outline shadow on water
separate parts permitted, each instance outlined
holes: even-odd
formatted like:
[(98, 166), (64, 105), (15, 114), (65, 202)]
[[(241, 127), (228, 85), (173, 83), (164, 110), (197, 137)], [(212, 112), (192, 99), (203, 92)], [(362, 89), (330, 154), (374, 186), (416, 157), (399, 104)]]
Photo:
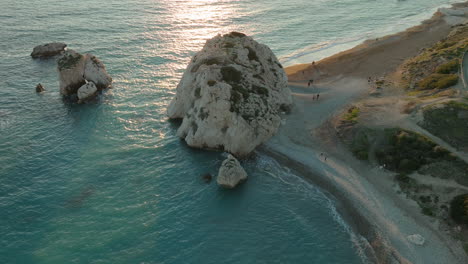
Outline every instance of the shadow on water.
[(76, 195), (71, 197), (67, 202), (66, 200), (64, 207), (70, 209), (77, 209), (83, 207), (83, 206), (87, 199), (95, 193), (95, 187), (92, 185), (88, 185), (81, 190), (79, 194)]

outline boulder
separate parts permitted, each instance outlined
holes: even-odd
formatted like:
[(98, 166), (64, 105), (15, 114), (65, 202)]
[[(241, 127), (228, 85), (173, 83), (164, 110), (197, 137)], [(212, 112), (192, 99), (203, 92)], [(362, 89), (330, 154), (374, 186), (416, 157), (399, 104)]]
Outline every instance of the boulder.
[(80, 87), (77, 91), (77, 96), (79, 100), (79, 103), (81, 103), (89, 99), (94, 97), (98, 91), (96, 85), (92, 82), (87, 82), (86, 84)]
[(54, 56), (60, 54), (66, 50), (64, 49), (68, 46), (64, 43), (49, 43), (47, 44), (35, 46), (31, 55), (34, 58), (41, 58)]
[(420, 245), (420, 246), (424, 245), (425, 241), (424, 237), (422, 235), (418, 234), (415, 234), (407, 236), (407, 240), (412, 243), (416, 245)]
[(94, 56), (90, 54), (86, 54), (87, 57), (85, 61), (84, 76), (86, 80), (94, 82), (97, 88), (104, 89), (110, 86), (112, 82), (112, 78), (108, 75), (105, 67), (103, 63), (98, 59)]
[(247, 174), (240, 164), (238, 160), (233, 156), (229, 154), (227, 159), (223, 161), (218, 173), (217, 180), (218, 185), (225, 188), (230, 189), (234, 188), (240, 183), (247, 180)]
[(103, 63), (94, 56), (90, 54), (83, 55), (72, 50), (67, 50), (64, 54), (58, 61), (58, 69), (60, 77), (60, 91), (62, 95), (67, 96), (76, 94), (79, 88), (86, 84), (87, 81), (94, 83), (98, 90), (107, 88), (111, 85), (112, 79), (108, 74)]
[(170, 119), (184, 119), (176, 134), (185, 140), (189, 146), (198, 148), (221, 149), (240, 157), (247, 155), (273, 135), (279, 127), (281, 122), (280, 113), (288, 111), (292, 103), (291, 92), (287, 85), (287, 76), (279, 61), (268, 47), (241, 33), (234, 32), (224, 35), (219, 35), (207, 41), (203, 49), (192, 58), (177, 87), (175, 96), (166, 111)]
[(36, 87), (36, 92), (39, 93), (46, 91), (45, 90), (45, 89), (40, 82)]

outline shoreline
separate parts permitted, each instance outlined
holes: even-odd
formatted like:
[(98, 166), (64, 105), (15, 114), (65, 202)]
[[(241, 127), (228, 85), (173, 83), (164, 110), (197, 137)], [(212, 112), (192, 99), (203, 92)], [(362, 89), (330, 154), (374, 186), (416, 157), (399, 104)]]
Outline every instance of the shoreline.
[[(306, 48), (301, 49), (282, 56), (280, 58), (284, 67), (286, 68), (293, 67), (300, 65), (307, 65), (309, 57), (311, 61), (319, 61), (328, 58), (337, 54), (351, 49), (371, 39), (375, 39), (365, 35), (372, 35), (368, 33), (359, 36), (351, 37), (324, 45), (323, 42), (311, 45)], [(425, 16), (406, 24), (400, 28), (394, 28), (390, 30), (387, 30), (383, 33), (373, 33), (376, 38), (380, 38), (399, 33), (408, 29), (419, 25), (423, 22), (431, 18), (438, 9), (443, 8), (448, 8), (459, 3), (447, 3), (436, 7), (432, 7), (431, 10), (426, 10)], [(313, 56), (317, 54), (319, 56)]]
[[(368, 40), (358, 46), (323, 59), (313, 65), (307, 64), (295, 65), (285, 68), (294, 97), (294, 109), (278, 132), (260, 151), (275, 159), (282, 165), (290, 168), (321, 189), (337, 201), (337, 210), (355, 234), (364, 237), (368, 242), (369, 248), (364, 248), (365, 255), (372, 263), (466, 263), (468, 258), (450, 236), (439, 230), (433, 222), (417, 210), (412, 201), (397, 194), (391, 187), (393, 176), (391, 172), (383, 172), (355, 161), (349, 155), (338, 140), (332, 136), (334, 132), (329, 120), (351, 103), (363, 97), (368, 91), (367, 76), (384, 76), (396, 74), (400, 65), (406, 60), (418, 54), (421, 49), (432, 45), (448, 35), (453, 25), (460, 23), (460, 19), (437, 11), (430, 19), (404, 31), (374, 40)], [(426, 243), (422, 246), (413, 245), (407, 241), (406, 237), (413, 234), (422, 234), (426, 239)], [(468, 7), (468, 2), (452, 4), (452, 9)], [(309, 79), (319, 82), (311, 88), (306, 87)], [(321, 93), (320, 104), (311, 97), (316, 93)], [(326, 153), (329, 159), (325, 162), (320, 153)], [(434, 257), (433, 252), (439, 253)]]

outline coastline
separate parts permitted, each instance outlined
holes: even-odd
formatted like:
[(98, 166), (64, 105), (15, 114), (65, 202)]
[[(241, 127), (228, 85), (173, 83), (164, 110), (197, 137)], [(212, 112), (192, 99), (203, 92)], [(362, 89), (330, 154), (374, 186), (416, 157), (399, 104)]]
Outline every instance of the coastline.
[[(276, 135), (260, 150), (295, 171), (330, 195), (337, 203), (337, 209), (356, 234), (363, 237), (367, 240), (369, 247), (364, 248), (364, 252), (370, 262), (377, 263), (467, 263), (468, 259), (463, 250), (450, 236), (437, 228), (437, 222), (420, 213), (416, 203), (393, 191), (393, 174), (361, 163), (352, 157), (335, 136), (334, 128), (329, 121), (351, 103), (364, 97), (368, 91), (367, 76), (375, 78), (397, 74), (398, 68), (404, 61), (416, 55), (423, 48), (431, 46), (448, 35), (453, 25), (461, 22), (460, 18), (436, 12), (432, 18), (402, 32), (367, 41), (351, 49), (339, 53), (319, 61), (315, 65), (307, 64), (294, 65), (286, 68), (289, 79), (289, 83), (294, 95), (294, 109)], [(406, 237), (413, 234), (422, 234), (426, 239), (426, 243), (422, 246), (411, 244)], [(456, 4), (451, 8), (468, 7), (468, 2)], [(310, 79), (314, 79), (314, 85), (309, 89), (306, 82)], [(314, 100), (315, 93), (320, 93), (320, 102)], [(324, 160), (321, 153), (325, 153), (329, 160)]]

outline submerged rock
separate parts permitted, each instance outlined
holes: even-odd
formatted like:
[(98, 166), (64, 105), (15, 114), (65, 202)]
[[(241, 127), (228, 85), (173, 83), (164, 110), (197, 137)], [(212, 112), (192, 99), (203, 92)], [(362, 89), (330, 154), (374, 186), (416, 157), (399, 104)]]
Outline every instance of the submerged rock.
[(212, 175), (209, 173), (207, 173), (202, 176), (202, 177), (205, 182), (206, 183), (210, 183), (212, 179)]
[(178, 86), (176, 95), (170, 104), (167, 111), (169, 118), (174, 119), (183, 119), (182, 124), (176, 134), (185, 140), (189, 146), (200, 148), (222, 149), (238, 156), (246, 156), (275, 133), (280, 125), (281, 120), (280, 113), (288, 110), (292, 103), (291, 93), (287, 85), (287, 76), (281, 65), (271, 50), (266, 46), (241, 33), (233, 32), (224, 36), (219, 35), (207, 41), (203, 49), (194, 56), (187, 68)]
[(60, 54), (66, 50), (64, 49), (68, 46), (64, 43), (49, 43), (47, 44), (35, 46), (31, 55), (34, 58), (41, 58), (54, 56)]
[(68, 96), (76, 94), (80, 88), (88, 82), (94, 84), (97, 90), (108, 88), (111, 85), (112, 79), (108, 74), (103, 63), (94, 56), (90, 54), (83, 55), (72, 50), (68, 50), (64, 54), (58, 61), (58, 68), (60, 80), (60, 91), (63, 96)]
[(36, 87), (36, 92), (39, 93), (46, 91), (45, 90), (45, 89), (41, 83), (39, 83)]
[(223, 161), (218, 173), (217, 181), (218, 185), (219, 185), (225, 188), (231, 189), (235, 187), (240, 183), (247, 180), (247, 174), (240, 164), (236, 158), (229, 154), (227, 159)]
[(89, 99), (94, 97), (98, 91), (96, 86), (93, 82), (89, 82), (79, 88), (77, 92), (77, 96), (79, 100), (78, 102), (81, 103)]
[(415, 234), (407, 236), (408, 241), (409, 241), (414, 244), (419, 245), (424, 245), (425, 241), (424, 237), (419, 234)]

